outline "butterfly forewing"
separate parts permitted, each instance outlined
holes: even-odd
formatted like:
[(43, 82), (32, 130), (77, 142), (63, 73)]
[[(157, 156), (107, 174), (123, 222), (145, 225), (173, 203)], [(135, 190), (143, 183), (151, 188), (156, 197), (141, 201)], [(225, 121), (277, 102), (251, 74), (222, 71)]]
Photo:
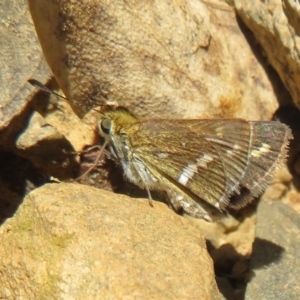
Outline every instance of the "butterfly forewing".
[(162, 175), (166, 175), (176, 182), (178, 186), (189, 190), (201, 199), (206, 201), (212, 205), (220, 203), (220, 209), (229, 202), (229, 197), (233, 192), (239, 188), (239, 184), (240, 178), (246, 168), (249, 143), (249, 127), (248, 122), (241, 120), (231, 121), (219, 120), (221, 121), (209, 120), (180, 120), (174, 125), (172, 121), (165, 120), (159, 122), (147, 121), (140, 123), (140, 129), (133, 134), (131, 140), (133, 151), (145, 164), (157, 169)]
[[(141, 126), (144, 138), (141, 136), (141, 132), (138, 130), (132, 138), (132, 148), (136, 156), (152, 169), (156, 169), (162, 176), (169, 178), (180, 187), (184, 187), (192, 192), (202, 199), (213, 205), (215, 204), (222, 194), (226, 185), (226, 179), (222, 162), (216, 149), (200, 135), (195, 132), (189, 131), (178, 123), (176, 126), (176, 131), (172, 133), (168, 128), (168, 120), (160, 124), (163, 128), (152, 127), (150, 122), (142, 123)], [(185, 142), (181, 141), (183, 136), (185, 137)], [(157, 137), (156, 132), (160, 132)]]

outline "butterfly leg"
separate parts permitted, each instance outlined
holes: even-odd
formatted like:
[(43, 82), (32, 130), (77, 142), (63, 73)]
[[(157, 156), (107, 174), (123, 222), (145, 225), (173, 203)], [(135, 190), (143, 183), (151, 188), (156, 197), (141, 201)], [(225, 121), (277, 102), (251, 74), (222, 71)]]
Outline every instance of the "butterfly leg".
[(146, 187), (145, 185), (145, 188), (147, 192), (149, 203), (150, 206), (153, 207), (152, 198), (150, 190), (147, 185)]
[[(76, 178), (76, 182), (77, 181), (83, 178), (94, 169), (97, 165), (105, 150), (105, 146), (106, 147), (108, 142), (106, 141), (103, 146), (101, 146), (101, 149), (95, 161), (91, 167), (85, 172), (83, 174)], [(100, 148), (100, 146), (97, 145), (97, 146), (92, 147), (93, 149), (98, 148)], [(88, 152), (91, 148), (87, 150)]]

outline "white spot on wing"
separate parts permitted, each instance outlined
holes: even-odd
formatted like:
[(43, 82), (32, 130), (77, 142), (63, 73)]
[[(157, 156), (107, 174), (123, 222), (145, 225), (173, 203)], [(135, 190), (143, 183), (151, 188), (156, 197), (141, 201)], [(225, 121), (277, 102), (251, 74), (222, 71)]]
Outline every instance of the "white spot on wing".
[(225, 151), (227, 152), (226, 153), (231, 156), (232, 155), (234, 155), (234, 151), (230, 149)]
[(216, 128), (215, 132), (216, 130), (216, 134), (217, 136), (222, 138), (223, 136), (223, 128), (221, 127), (217, 127), (219, 128)]
[(191, 179), (194, 175), (194, 174), (198, 172), (198, 167), (207, 168), (207, 165), (208, 163), (213, 161), (214, 159), (211, 155), (204, 153), (201, 157), (196, 160), (196, 164), (188, 164), (182, 171), (178, 179), (178, 182), (185, 186), (186, 186), (187, 183), (189, 179)]
[(221, 209), (220, 204), (218, 201), (215, 205), (216, 208)]
[(156, 156), (163, 159), (167, 158), (169, 155), (168, 153), (158, 152), (160, 153), (156, 153)]
[(197, 159), (197, 166), (199, 166), (203, 168), (207, 168), (207, 163), (211, 162), (215, 159), (213, 157), (208, 154), (204, 154), (203, 156)]
[(251, 156), (258, 158), (260, 157), (262, 153), (260, 151), (256, 150), (252, 150), (251, 152)]
[(232, 148), (233, 149), (227, 149), (226, 152), (229, 156), (233, 156), (235, 155), (235, 151), (237, 150), (241, 150), (241, 146), (237, 144), (234, 144)]
[(261, 152), (268, 153), (269, 152), (271, 147), (270, 146), (270, 145), (263, 143), (261, 148), (260, 149)]
[(251, 152), (251, 156), (258, 158), (262, 155), (267, 153), (269, 152), (271, 147), (267, 144), (263, 143), (261, 147), (256, 150), (257, 149), (253, 149)]
[(188, 166), (183, 169), (181, 174), (180, 175), (178, 179), (178, 182), (185, 186), (187, 184), (188, 180), (192, 178), (193, 176), (197, 171), (197, 165), (195, 164), (189, 164)]
[(176, 195), (176, 200), (178, 201), (182, 201), (183, 200), (183, 196), (181, 195)]
[(182, 202), (181, 204), (184, 210), (186, 207), (186, 209), (190, 207), (192, 205), (190, 203), (186, 202)]

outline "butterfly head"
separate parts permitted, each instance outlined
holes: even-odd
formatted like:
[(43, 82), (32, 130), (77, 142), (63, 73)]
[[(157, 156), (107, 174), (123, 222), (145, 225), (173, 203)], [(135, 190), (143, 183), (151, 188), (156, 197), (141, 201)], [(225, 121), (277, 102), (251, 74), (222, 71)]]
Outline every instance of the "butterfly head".
[(100, 135), (107, 139), (108, 138), (116, 134), (122, 134), (122, 130), (127, 127), (131, 125), (137, 121), (136, 117), (131, 114), (127, 109), (118, 107), (117, 108), (111, 107), (110, 107), (100, 112), (97, 123), (98, 128)]

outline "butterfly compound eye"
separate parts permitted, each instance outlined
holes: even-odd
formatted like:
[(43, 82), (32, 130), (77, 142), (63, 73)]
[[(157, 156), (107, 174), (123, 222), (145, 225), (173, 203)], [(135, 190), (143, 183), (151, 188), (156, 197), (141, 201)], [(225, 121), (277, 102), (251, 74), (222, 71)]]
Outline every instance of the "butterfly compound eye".
[(100, 127), (101, 131), (105, 134), (109, 135), (111, 131), (112, 125), (112, 123), (110, 119), (103, 119), (101, 122)]

